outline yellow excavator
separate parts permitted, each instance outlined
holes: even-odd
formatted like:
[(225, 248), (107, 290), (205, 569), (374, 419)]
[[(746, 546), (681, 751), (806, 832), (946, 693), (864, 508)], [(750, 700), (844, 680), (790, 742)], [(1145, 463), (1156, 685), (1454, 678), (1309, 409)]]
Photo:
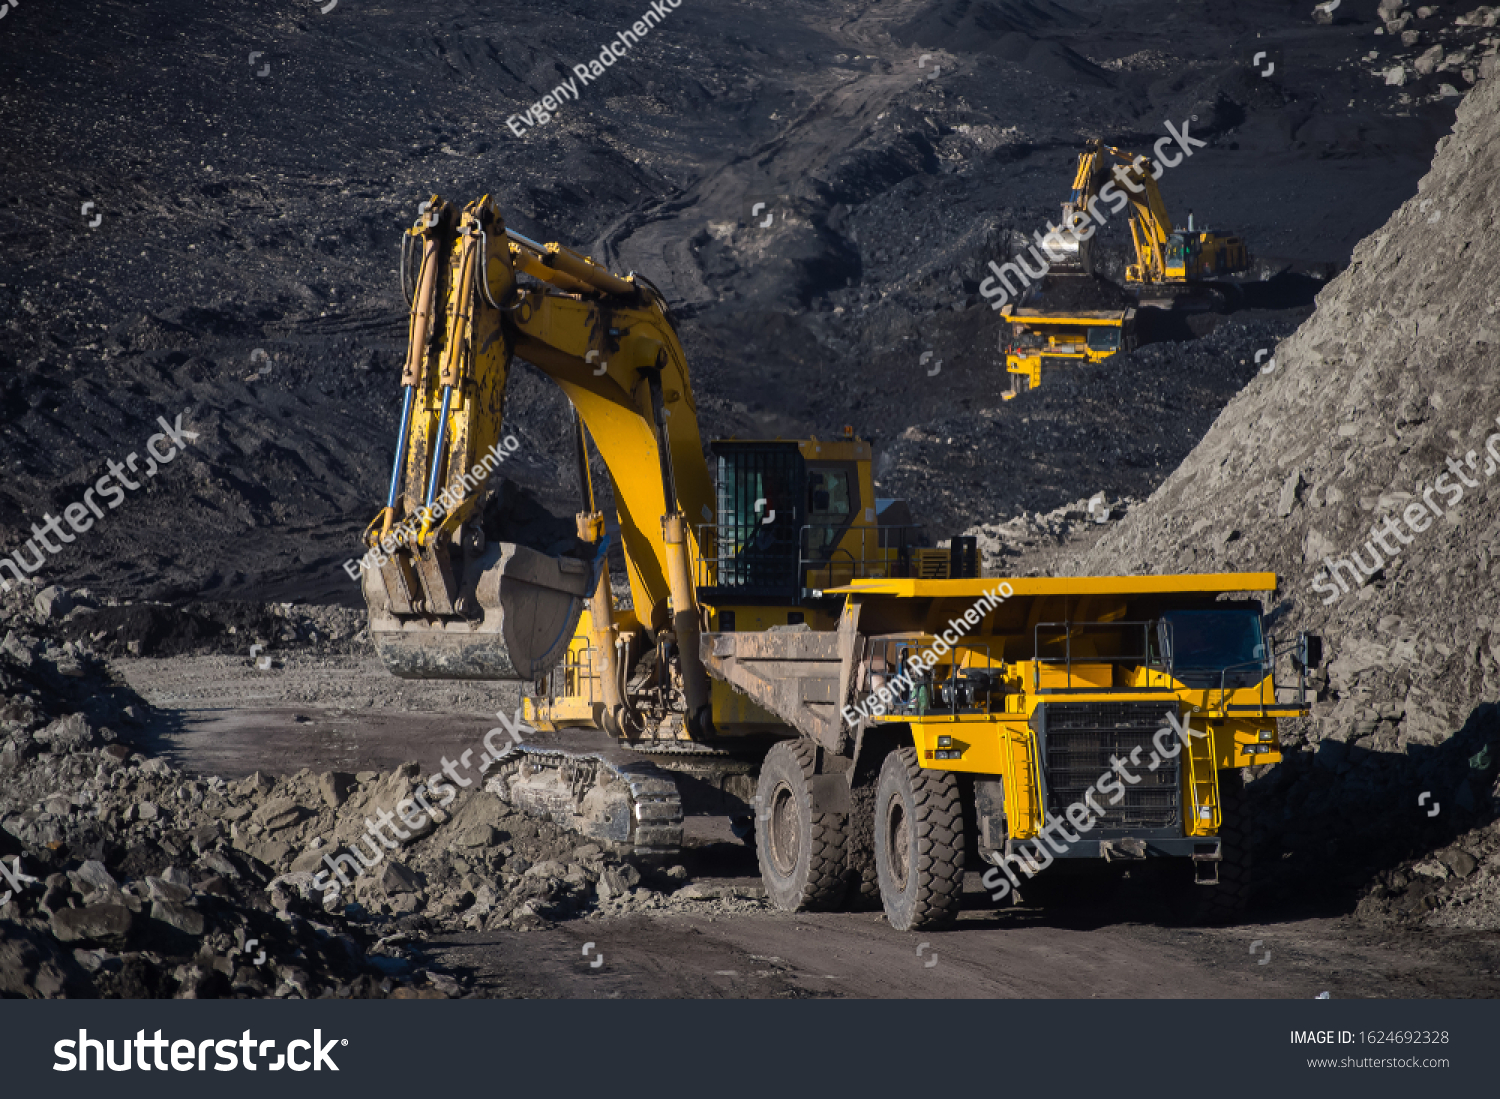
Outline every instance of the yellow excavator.
[[(879, 903), (898, 929), (937, 926), (956, 918), (967, 857), (1018, 883), (1056, 858), (1177, 864), (1228, 903), (1244, 898), (1245, 821), (1235, 811), (1238, 769), (1280, 760), (1275, 719), (1306, 712), (1305, 684), (1277, 686), (1277, 656), (1316, 666), (1317, 641), (1304, 636), (1290, 653), (1264, 635), (1255, 595), (1275, 590), (1271, 574), (986, 580), (972, 539), (929, 546), (903, 503), (875, 497), (870, 444), (848, 433), (834, 440), (719, 440), (704, 448), (686, 361), (663, 295), (639, 274), (619, 277), (575, 250), (511, 232), (488, 197), (459, 210), (434, 195), (408, 234), (403, 276), (412, 301), (402, 409), (390, 494), (366, 534), (374, 565), (362, 577), (374, 644), (394, 675), (524, 682), (525, 718), (536, 731), (486, 763), (486, 787), (505, 801), (640, 859), (670, 859), (681, 843), (685, 804), (727, 814), (756, 849), (769, 900), (787, 910)], [(580, 495), (575, 544), (561, 554), (508, 541), (486, 457), (502, 444), (506, 379), (515, 356), (534, 364), (572, 403)], [(1180, 721), (1193, 727), (1181, 749), (1126, 786), (1086, 832), (1068, 832), (1077, 802), (1124, 756), (1134, 765)]]
[[(1241, 236), (1196, 228), (1190, 211), (1186, 228), (1175, 228), (1156, 181), (1162, 172), (1150, 158), (1130, 153), (1091, 138), (1080, 157), (1069, 199), (1063, 203), (1063, 224), (1074, 224), (1074, 215), (1091, 216), (1101, 199), (1118, 209), (1106, 188), (1124, 196), (1131, 209), (1129, 224), (1137, 261), (1125, 267), (1126, 286), (1143, 291), (1142, 303), (1151, 305), (1150, 296), (1181, 305), (1182, 293), (1204, 288), (1222, 295), (1235, 293), (1232, 284), (1219, 285), (1214, 281), (1248, 270), (1251, 259)], [(1088, 241), (1077, 242), (1079, 269), (1093, 273)]]

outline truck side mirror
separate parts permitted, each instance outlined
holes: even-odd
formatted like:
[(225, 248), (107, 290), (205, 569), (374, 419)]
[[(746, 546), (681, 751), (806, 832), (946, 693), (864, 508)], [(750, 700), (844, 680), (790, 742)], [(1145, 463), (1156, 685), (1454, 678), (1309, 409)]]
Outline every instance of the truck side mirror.
[(1323, 642), (1320, 636), (1303, 632), (1299, 637), (1293, 656), (1294, 666), (1300, 671), (1307, 671), (1316, 670), (1321, 664), (1323, 660)]

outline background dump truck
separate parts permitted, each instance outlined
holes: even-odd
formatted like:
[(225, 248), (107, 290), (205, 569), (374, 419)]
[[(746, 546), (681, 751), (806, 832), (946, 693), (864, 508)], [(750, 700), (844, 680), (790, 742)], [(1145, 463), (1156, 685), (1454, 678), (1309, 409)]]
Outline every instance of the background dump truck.
[(1010, 389), (1001, 395), (1008, 400), (1026, 391), (1040, 386), (1043, 366), (1063, 365), (1070, 360), (1100, 361), (1122, 351), (1132, 351), (1136, 344), (1136, 309), (1132, 307), (1109, 309), (1050, 309), (1039, 306), (1006, 305), (1002, 310), (1001, 348), (1006, 356), (1006, 368), (1011, 377)]

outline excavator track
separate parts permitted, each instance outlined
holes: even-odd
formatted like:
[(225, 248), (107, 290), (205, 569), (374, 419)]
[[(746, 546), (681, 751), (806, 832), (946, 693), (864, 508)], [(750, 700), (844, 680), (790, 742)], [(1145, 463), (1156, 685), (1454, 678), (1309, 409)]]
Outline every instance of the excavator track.
[(671, 774), (632, 751), (612, 745), (599, 746), (596, 732), (586, 745), (561, 734), (555, 743), (514, 745), (491, 765), (485, 788), (511, 806), (610, 847), (615, 853), (658, 863), (675, 856), (682, 846), (683, 808), (678, 786)]

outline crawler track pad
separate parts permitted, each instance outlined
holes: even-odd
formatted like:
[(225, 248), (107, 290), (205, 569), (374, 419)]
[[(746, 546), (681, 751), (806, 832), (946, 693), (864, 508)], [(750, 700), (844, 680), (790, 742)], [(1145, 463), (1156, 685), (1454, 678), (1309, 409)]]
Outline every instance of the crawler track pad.
[(619, 853), (658, 862), (676, 855), (682, 843), (683, 815), (680, 794), (671, 775), (631, 750), (598, 743), (596, 737), (562, 734), (549, 735), (547, 744), (518, 744), (499, 756), (485, 787), (508, 804), (614, 849)]

